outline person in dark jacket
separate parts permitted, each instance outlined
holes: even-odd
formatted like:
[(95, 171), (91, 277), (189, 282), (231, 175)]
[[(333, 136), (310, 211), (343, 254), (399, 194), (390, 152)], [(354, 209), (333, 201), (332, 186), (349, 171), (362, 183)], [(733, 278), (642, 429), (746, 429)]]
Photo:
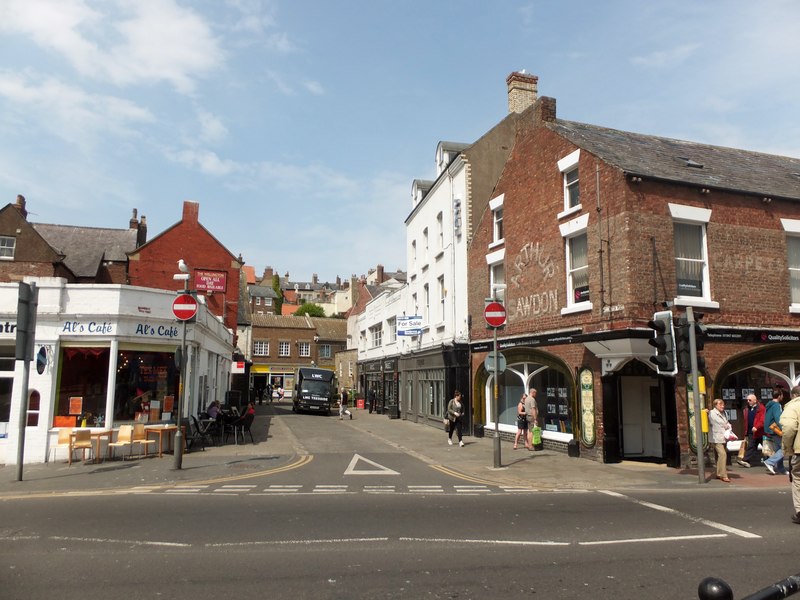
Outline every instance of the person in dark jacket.
[(762, 455), (761, 451), (758, 447), (762, 440), (764, 435), (764, 422), (765, 408), (753, 393), (746, 397), (747, 403), (747, 408), (745, 409), (746, 421), (746, 443), (747, 445), (744, 457), (736, 462), (741, 466), (747, 468), (760, 465)]

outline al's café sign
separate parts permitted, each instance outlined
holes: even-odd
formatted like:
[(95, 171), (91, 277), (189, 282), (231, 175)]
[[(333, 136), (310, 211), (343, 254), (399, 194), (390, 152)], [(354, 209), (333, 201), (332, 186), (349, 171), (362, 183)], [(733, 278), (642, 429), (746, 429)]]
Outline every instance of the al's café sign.
[(222, 271), (195, 270), (195, 290), (207, 292), (220, 292), (224, 293), (226, 290), (226, 281), (227, 273)]

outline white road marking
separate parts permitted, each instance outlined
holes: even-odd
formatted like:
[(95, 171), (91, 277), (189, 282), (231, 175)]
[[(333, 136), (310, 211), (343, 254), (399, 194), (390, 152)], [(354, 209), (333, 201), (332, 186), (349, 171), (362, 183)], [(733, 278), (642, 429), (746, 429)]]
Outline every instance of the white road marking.
[(191, 544), (184, 543), (151, 541), (141, 540), (126, 540), (103, 538), (89, 538), (62, 536), (50, 536), (50, 539), (58, 541), (92, 542), (99, 543), (110, 543), (131, 545), (154, 546), (185, 547), (191, 547)]
[(691, 515), (690, 514), (660, 505), (636, 499), (617, 492), (606, 490), (597, 490), (601, 493), (614, 497), (624, 499), (639, 505), (645, 507), (670, 514), (726, 532), (740, 537), (752, 539), (760, 539), (762, 536), (713, 521)]
[(682, 541), (698, 539), (708, 539), (729, 537), (724, 533), (718, 534), (693, 535), (679, 536), (671, 536), (644, 538), (636, 538), (612, 540), (591, 541), (585, 542), (578, 542), (578, 545), (585, 546), (618, 544), (652, 542), (675, 541)]
[[(399, 475), (400, 473), (377, 463), (358, 454), (354, 454), (353, 458), (344, 473), (344, 475)], [(356, 465), (360, 462), (365, 462), (375, 468), (366, 470), (357, 470)]]
[(491, 493), (492, 490), (486, 486), (478, 485), (455, 485), (454, 488), (457, 493)]
[(528, 546), (570, 546), (571, 542), (537, 541), (511, 540), (482, 540), (460, 539), (436, 538), (399, 537), (399, 541), (404, 541), (430, 543), (450, 543), (463, 544), (490, 545), (505, 545)]
[(327, 543), (354, 543), (377, 542), (384, 542), (390, 539), (387, 537), (380, 537), (376, 538), (350, 538), (328, 539), (292, 540), (275, 540), (244, 542), (218, 543), (213, 543), (205, 544), (206, 547), (221, 547), (244, 546), (271, 545), (311, 545)]

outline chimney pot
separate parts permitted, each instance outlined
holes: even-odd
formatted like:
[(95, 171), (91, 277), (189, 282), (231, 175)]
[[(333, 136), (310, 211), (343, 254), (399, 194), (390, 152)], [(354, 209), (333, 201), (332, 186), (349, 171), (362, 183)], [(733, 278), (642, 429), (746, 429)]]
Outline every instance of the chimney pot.
[(23, 218), (27, 218), (28, 213), (26, 209), (26, 201), (24, 195), (17, 195), (15, 204), (14, 205), (22, 214)]

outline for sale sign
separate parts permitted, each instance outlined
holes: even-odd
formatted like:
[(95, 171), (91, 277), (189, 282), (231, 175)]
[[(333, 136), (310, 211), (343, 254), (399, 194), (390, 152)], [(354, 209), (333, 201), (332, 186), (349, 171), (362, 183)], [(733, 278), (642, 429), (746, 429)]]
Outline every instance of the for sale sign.
[(423, 322), (421, 316), (399, 316), (396, 318), (397, 330), (397, 336), (416, 336), (421, 335)]

